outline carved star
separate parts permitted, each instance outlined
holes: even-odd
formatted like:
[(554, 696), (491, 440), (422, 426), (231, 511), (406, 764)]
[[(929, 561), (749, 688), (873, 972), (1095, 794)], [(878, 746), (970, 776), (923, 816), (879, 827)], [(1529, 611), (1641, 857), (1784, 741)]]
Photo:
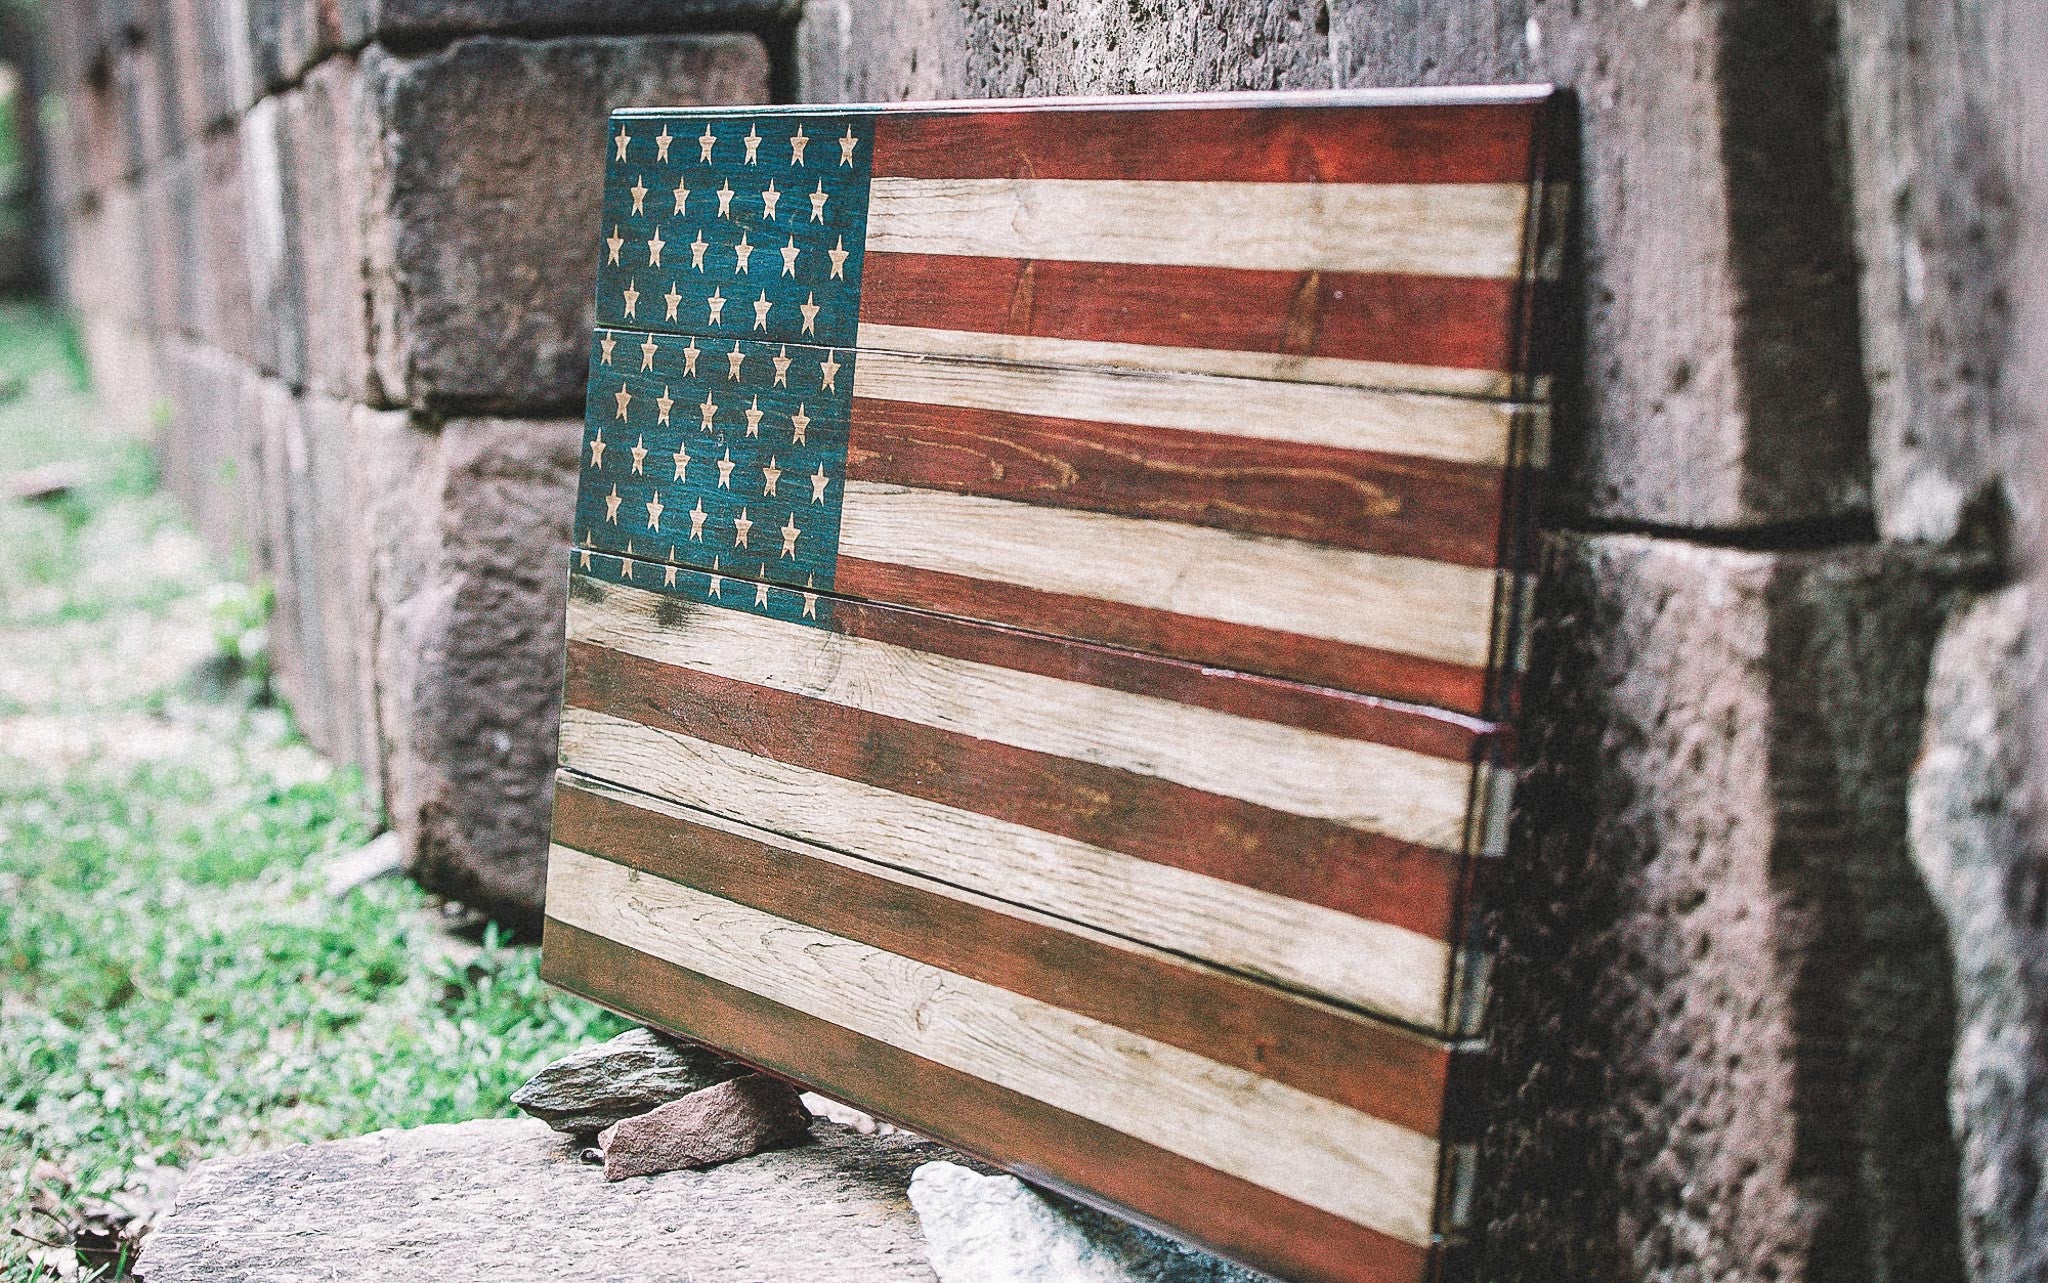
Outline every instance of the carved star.
[(690, 376), (695, 374), (697, 360), (700, 351), (695, 344), (692, 336), (683, 352), (685, 363), (684, 375)]
[(605, 242), (608, 252), (608, 265), (620, 265), (620, 253), (625, 242), (620, 233), (616, 224), (612, 233)]
[(717, 407), (708, 391), (705, 399), (699, 406), (702, 421), (701, 429), (705, 431), (711, 431)]
[(601, 360), (603, 364), (609, 365), (613, 363), (613, 354), (616, 343), (616, 339), (610, 331), (606, 331), (600, 341), (601, 355)]
[(685, 179), (679, 178), (678, 184), (673, 190), (674, 206), (673, 213), (682, 215), (685, 211), (687, 199), (690, 193)]
[(591, 460), (590, 466), (594, 469), (602, 468), (606, 444), (602, 435), (602, 429), (598, 428), (589, 445)]
[(744, 506), (734, 521), (735, 529), (735, 547), (748, 547), (750, 530), (754, 523), (747, 517), (747, 511)]
[(801, 532), (794, 522), (792, 513), (780, 529), (783, 541), (782, 545), (781, 556), (794, 559), (796, 544)]
[(772, 304), (767, 298), (764, 289), (753, 306), (755, 316), (754, 329), (768, 329), (767, 320)]
[(634, 475), (644, 475), (644, 463), (647, 453), (644, 443), (644, 434), (630, 450), (631, 460), (630, 472)]
[(748, 274), (751, 256), (753, 249), (744, 231), (742, 237), (735, 247), (737, 272), (741, 274)]
[(704, 270), (704, 255), (710, 244), (704, 240), (700, 229), (689, 246), (692, 253), (692, 266), (700, 272)]
[(816, 472), (809, 477), (812, 490), (812, 503), (817, 504), (825, 503), (826, 491), (830, 480), (821, 463)]
[(788, 357), (786, 345), (783, 345), (778, 355), (771, 359), (775, 371), (773, 381), (773, 386), (787, 386), (787, 373), (792, 359)]
[(726, 354), (729, 381), (739, 381), (741, 377), (741, 369), (745, 356), (738, 341), (735, 341), (732, 351)]
[(657, 227), (647, 243), (649, 254), (649, 267), (657, 267), (661, 265), (661, 256), (662, 250), (666, 243), (662, 238), (659, 226)]
[(660, 515), (664, 508), (657, 491), (646, 503), (649, 529), (658, 531), (660, 527)]
[(614, 395), (616, 407), (616, 419), (625, 421), (628, 417), (628, 410), (632, 397), (626, 385), (623, 381), (621, 387)]
[(655, 141), (657, 148), (657, 163), (667, 162), (669, 148), (672, 138), (668, 131), (664, 122), (661, 133), (655, 137)]
[(810, 419), (801, 402), (798, 409), (792, 417), (793, 444), (802, 444), (806, 442), (806, 432)]
[(666, 307), (665, 320), (674, 321), (678, 319), (678, 310), (682, 297), (677, 288), (676, 284), (672, 281), (669, 291), (662, 296)]
[(617, 521), (617, 512), (622, 499), (615, 484), (609, 496), (605, 497), (606, 513), (606, 520), (615, 525)]
[(730, 209), (732, 199), (735, 193), (728, 180), (723, 183), (717, 193), (719, 204), (718, 217), (731, 218)]
[(776, 460), (772, 455), (769, 464), (764, 466), (763, 470), (764, 488), (764, 496), (776, 496), (779, 480), (783, 470), (779, 468)]
[(690, 537), (692, 541), (701, 541), (705, 522), (707, 514), (702, 505), (701, 497), (696, 500), (695, 505), (688, 515), (691, 522), (691, 530)]
[(674, 468), (674, 480), (679, 482), (686, 481), (687, 469), (692, 457), (687, 454), (686, 444), (680, 444), (672, 457)]
[(843, 248), (843, 235), (838, 238), (837, 244), (832, 250), (826, 251), (831, 263), (830, 278), (844, 279), (844, 267), (850, 253)]
[(749, 132), (742, 140), (745, 147), (744, 163), (751, 165), (757, 163), (757, 153), (761, 139), (754, 125), (750, 122)]
[(836, 360), (836, 351), (829, 351), (826, 359), (820, 363), (821, 387), (826, 390), (836, 390), (836, 376), (841, 366)]
[(650, 334), (639, 347), (642, 357), (641, 371), (646, 372), (652, 369), (654, 359), (658, 349), (654, 337)]
[(627, 149), (631, 138), (622, 124), (619, 131), (614, 138), (616, 146), (616, 160), (622, 162), (627, 159)]
[(772, 180), (762, 194), (764, 217), (771, 222), (776, 219), (776, 208), (780, 198), (780, 194)]
[(804, 133), (803, 127), (799, 124), (795, 133), (789, 140), (791, 151), (791, 165), (796, 166), (801, 166), (805, 164), (805, 152), (809, 140)]
[(637, 302), (639, 295), (636, 282), (629, 281), (629, 285), (622, 293), (624, 308), (624, 316), (629, 317), (635, 317), (637, 313)]
[(809, 196), (811, 208), (811, 221), (820, 223), (824, 222), (823, 211), (829, 196), (825, 191), (821, 179), (815, 190)]
[(787, 245), (779, 251), (783, 262), (782, 276), (792, 277), (796, 275), (795, 269), (800, 250), (795, 243), (792, 235)]
[(708, 312), (708, 324), (717, 325), (721, 323), (722, 310), (726, 301), (723, 297), (721, 288), (715, 287), (713, 295), (709, 296), (706, 301)]
[(633, 199), (632, 214), (639, 215), (644, 213), (644, 199), (649, 189), (644, 184), (644, 179), (636, 177), (635, 185), (627, 190)]
[(719, 473), (718, 488), (730, 489), (730, 478), (735, 465), (732, 459), (728, 448), (721, 459), (715, 462)]
[(799, 306), (799, 310), (802, 317), (802, 333), (807, 334), (815, 334), (815, 320), (820, 310), (819, 306), (815, 302), (815, 293), (811, 292), (805, 303)]
[(852, 166), (854, 151), (859, 141), (849, 125), (846, 134), (837, 140), (840, 150), (842, 166)]
[(746, 432), (747, 437), (759, 437), (759, 425), (763, 415), (758, 405), (758, 396), (752, 398), (752, 406), (744, 412), (747, 425)]
[(709, 162), (712, 158), (712, 150), (716, 140), (711, 127), (707, 121), (704, 133), (697, 138), (700, 145), (700, 162)]

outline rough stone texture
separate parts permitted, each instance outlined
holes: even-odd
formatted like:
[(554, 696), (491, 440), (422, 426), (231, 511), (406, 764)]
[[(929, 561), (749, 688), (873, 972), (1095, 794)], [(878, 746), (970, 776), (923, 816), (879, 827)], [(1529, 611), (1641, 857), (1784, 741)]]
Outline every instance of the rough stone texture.
[(587, 233), (567, 230), (595, 227), (601, 201), (602, 155), (592, 148), (609, 108), (628, 105), (763, 101), (767, 91), (768, 59), (758, 38), (735, 35), (529, 41), (480, 36), (419, 59), (400, 59), (373, 48), (361, 62), (378, 118), (377, 227), (387, 242), (373, 251), (376, 329), (382, 345), (377, 364), (387, 395), (412, 406), (561, 407), (580, 405), (587, 371), (594, 257)]
[(679, 1170), (715, 1166), (768, 1150), (803, 1144), (810, 1138), (811, 1115), (802, 1103), (797, 1088), (766, 1074), (751, 1073), (697, 1091), (605, 1128), (597, 1137), (607, 1182)]
[(342, 0), (344, 35), (351, 44), (371, 37), (398, 42), (492, 32), (548, 33), (568, 31), (595, 32), (729, 31), (768, 26), (792, 20), (802, 7), (801, 0)]
[(251, 288), (244, 178), (239, 132), (231, 130), (207, 136), (197, 153), (198, 219), (196, 245), (199, 255), (196, 326), (201, 337), (225, 353), (247, 360), (253, 359), (255, 347), (254, 301)]
[(941, 1283), (1257, 1283), (1268, 1278), (1065, 1199), (1040, 1193), (1012, 1176), (984, 1174), (954, 1162), (934, 1161), (919, 1167), (913, 1174), (908, 1194), (928, 1244), (930, 1259)]
[(302, 306), (294, 320), (303, 333), (305, 382), (320, 392), (370, 405), (383, 401), (371, 375), (364, 224), (370, 215), (367, 152), (369, 135), (356, 62), (348, 57), (323, 61), (285, 101), (296, 198), (291, 219), (298, 251)]
[(858, 1138), (821, 1124), (818, 1142), (701, 1172), (681, 1172), (614, 1186), (578, 1159), (576, 1144), (533, 1120), (499, 1120), (427, 1127), (208, 1162), (192, 1173), (170, 1217), (147, 1241), (138, 1273), (144, 1283), (386, 1283), (390, 1280), (480, 1283), (543, 1279), (556, 1283), (711, 1283), (728, 1280), (831, 1280), (835, 1283), (934, 1283), (905, 1189), (917, 1164), (948, 1155), (941, 1147), (900, 1137)]
[(543, 1068), (511, 1096), (514, 1105), (558, 1131), (570, 1134), (592, 1134), (695, 1092), (748, 1073), (746, 1068), (703, 1048), (679, 1042), (638, 1027), (604, 1043), (581, 1049)]
[(1943, 564), (1875, 547), (1770, 555), (1632, 536), (1554, 537), (1546, 554), (1514, 836), (1496, 891), (1493, 1079), (1496, 1093), (1472, 1232), (1479, 1276), (1501, 1280), (1609, 1279), (1946, 1281), (1959, 1279), (1955, 1151), (1943, 1118), (1954, 1014), (1942, 921), (1905, 852), (1904, 795), (1929, 655), (1940, 619)]
[(2029, 813), (2027, 696), (2048, 679), (2048, 655), (2038, 634), (2039, 606), (2022, 587), (1985, 597), (1953, 622), (1936, 651), (1929, 691), (1930, 716), (1910, 795), (1913, 855), (1945, 917), (1956, 962), (1959, 1029), (1950, 1108), (1962, 1144), (1964, 1229), (1972, 1277), (2003, 1282), (2048, 1277), (2048, 1201), (2040, 1182), (2048, 1166), (2048, 929), (2042, 918), (2048, 899), (2048, 864), (2038, 837), (2038, 816)]
[(580, 422), (457, 419), (440, 429), (434, 478), (413, 517), (414, 527), (392, 537), (434, 541), (412, 554), (421, 558), (415, 582), (392, 584), (386, 596), (385, 678), (387, 807), (413, 855), (413, 871), (425, 884), (525, 929), (539, 927), (562, 675), (569, 526), (581, 436)]
[[(250, 355), (261, 372), (281, 378), (295, 389), (304, 385), (304, 338), (301, 269), (303, 250), (292, 215), (300, 203), (296, 158), (285, 134), (287, 99), (272, 97), (260, 100), (240, 119), (239, 138), (244, 194), (246, 264), (253, 315)], [(333, 200), (335, 193), (321, 193), (322, 198)]]

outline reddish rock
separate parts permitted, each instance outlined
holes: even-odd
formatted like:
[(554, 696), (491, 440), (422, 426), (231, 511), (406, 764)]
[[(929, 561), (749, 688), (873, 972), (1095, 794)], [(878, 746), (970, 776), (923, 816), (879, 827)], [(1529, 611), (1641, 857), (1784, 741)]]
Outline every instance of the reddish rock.
[(608, 1128), (598, 1136), (607, 1181), (720, 1164), (767, 1150), (798, 1145), (809, 1139), (810, 1116), (792, 1085), (762, 1074), (752, 1074), (704, 1089)]

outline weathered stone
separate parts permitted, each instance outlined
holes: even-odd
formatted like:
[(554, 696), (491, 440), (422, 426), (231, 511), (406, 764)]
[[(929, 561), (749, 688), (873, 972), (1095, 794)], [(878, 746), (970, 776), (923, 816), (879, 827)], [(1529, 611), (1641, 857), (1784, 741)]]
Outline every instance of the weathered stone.
[(802, 1104), (797, 1089), (770, 1075), (752, 1073), (702, 1089), (604, 1129), (597, 1138), (607, 1181), (717, 1165), (772, 1149), (802, 1144), (810, 1138), (811, 1114)]
[(735, 35), (529, 41), (485, 37), (466, 40), (425, 58), (400, 59), (373, 48), (361, 62), (377, 115), (376, 223), (381, 243), (371, 246), (379, 374), (388, 396), (411, 405), (538, 409), (581, 405), (594, 312), (591, 284), (603, 165), (590, 144), (610, 107), (636, 104), (764, 101), (767, 91), (768, 59), (758, 38)]
[(458, 35), (506, 32), (525, 34), (565, 32), (569, 33), (728, 31), (758, 28), (793, 19), (802, 7), (801, 0), (342, 0), (343, 37), (352, 45), (371, 39), (404, 41)]
[(164, 482), (187, 509), (210, 553), (232, 566), (253, 564), (261, 426), (251, 415), (257, 405), (247, 397), (251, 371), (220, 353), (178, 341), (160, 344), (159, 382), (151, 393), (163, 395), (169, 412), (159, 434)]
[(206, 136), (198, 150), (198, 202), (197, 241), (199, 278), (197, 328), (203, 339), (229, 354), (247, 360), (253, 359), (255, 338), (240, 132), (230, 129)]
[(164, 15), (160, 28), (170, 47), (179, 135), (196, 140), (207, 127), (224, 120), (253, 99), (246, 26), (236, 9), (240, 0), (160, 0)]
[(523, 929), (538, 929), (542, 905), (562, 671), (569, 527), (581, 437), (580, 422), (456, 419), (441, 428), (432, 478), (409, 486), (412, 528), (389, 536), (423, 541), (417, 578), (387, 585), (381, 652), (390, 670), (385, 682), (388, 807), (413, 856), (415, 876), (431, 887)]
[(1934, 559), (1876, 547), (1772, 555), (1633, 536), (1558, 536), (1546, 549), (1512, 844), (1491, 894), (1496, 965), (1491, 1076), (1495, 1089), (1470, 1235), (1477, 1277), (1535, 1283), (1567, 1278), (1815, 1281), (1819, 1279), (1957, 1280), (1955, 1151), (1943, 1115), (1954, 1017), (1943, 926), (1905, 851), (1903, 802), (1946, 567)]
[(672, 1040), (638, 1027), (604, 1043), (584, 1048), (545, 1067), (512, 1095), (512, 1104), (558, 1131), (571, 1134), (592, 1134), (711, 1086), (747, 1074), (749, 1070), (706, 1049)]
[(257, 90), (275, 90), (296, 79), (322, 56), (338, 47), (340, 36), (338, 0), (244, 0), (252, 71)]
[[(252, 316), (250, 357), (261, 372), (279, 377), (295, 389), (304, 386), (304, 340), (301, 253), (294, 214), (299, 205), (297, 157), (286, 136), (288, 97), (267, 97), (258, 101), (238, 122), (244, 191), (244, 234)], [(319, 193), (330, 200), (334, 193)]]
[(305, 382), (319, 392), (368, 404), (383, 400), (371, 377), (364, 223), (369, 214), (367, 126), (356, 62), (349, 57), (324, 60), (306, 76), (303, 86), (283, 99), (294, 179), (293, 235), (297, 253), (301, 305), (295, 321), (303, 329)]
[(2042, 919), (2048, 884), (2037, 826), (2038, 783), (2028, 777), (2029, 695), (2048, 680), (2048, 650), (2038, 632), (2040, 611), (2026, 588), (2011, 588), (1982, 599), (1951, 623), (1936, 651), (1928, 698), (1930, 713), (1910, 796), (1913, 855), (1945, 917), (1956, 966), (1958, 1033), (1950, 1106), (1962, 1149), (1963, 1224), (1972, 1277), (1989, 1283), (2048, 1278), (2048, 1201), (2042, 1197), (2041, 1173), (2048, 1170), (2048, 930)]
[(427, 1127), (207, 1162), (192, 1173), (171, 1215), (146, 1242), (138, 1276), (146, 1283), (383, 1283), (387, 1280), (484, 1283), (543, 1278), (555, 1283), (674, 1283), (678, 1280), (831, 1280), (835, 1283), (933, 1283), (905, 1188), (917, 1164), (947, 1155), (940, 1147), (901, 1138), (857, 1138), (821, 1125), (819, 1142), (700, 1172), (680, 1172), (620, 1185), (607, 1184), (577, 1158), (576, 1145), (532, 1120), (500, 1120)]
[(922, 1165), (913, 1174), (908, 1193), (928, 1245), (931, 1264), (942, 1283), (1258, 1283), (1267, 1277), (1071, 1201), (1036, 1191), (1013, 1176), (984, 1174), (943, 1159)]

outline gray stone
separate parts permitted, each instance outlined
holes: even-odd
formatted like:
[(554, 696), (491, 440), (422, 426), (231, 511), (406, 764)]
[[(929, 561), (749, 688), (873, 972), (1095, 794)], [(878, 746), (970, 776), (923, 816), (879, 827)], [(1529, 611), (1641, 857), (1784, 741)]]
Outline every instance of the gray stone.
[(324, 890), (329, 897), (339, 899), (374, 882), (403, 874), (406, 854), (396, 832), (386, 831), (360, 847), (328, 861), (323, 870)]
[(717, 1165), (766, 1151), (805, 1143), (810, 1137), (811, 1116), (794, 1087), (770, 1075), (751, 1073), (703, 1089), (607, 1127), (597, 1138), (607, 1181)]
[(1944, 1114), (1955, 1014), (1943, 924), (1906, 851), (1904, 797), (1949, 567), (1935, 557), (1879, 546), (1776, 555), (1636, 536), (1555, 536), (1546, 548), (1515, 816), (1487, 930), (1496, 954), (1487, 1118), (1470, 1232), (1474, 1277), (1525, 1283), (1572, 1279), (1958, 1280), (1956, 1155)]
[(574, 1143), (533, 1120), (499, 1120), (426, 1127), (207, 1162), (188, 1179), (169, 1218), (147, 1240), (138, 1272), (143, 1283), (386, 1283), (395, 1279), (446, 1283), (721, 1283), (726, 1280), (832, 1280), (836, 1283), (933, 1283), (905, 1188), (917, 1164), (946, 1154), (938, 1146), (895, 1138), (858, 1138), (823, 1126), (817, 1143), (717, 1168), (613, 1185), (579, 1161)]
[[(304, 387), (304, 307), (301, 274), (302, 251), (293, 214), (300, 203), (298, 158), (285, 132), (289, 99), (275, 96), (261, 99), (238, 122), (244, 186), (244, 232), (251, 305), (254, 310), (250, 355), (260, 372), (279, 377), (295, 389)], [(333, 199), (336, 194), (323, 191), (318, 198)]]
[(255, 351), (254, 302), (251, 287), (240, 132), (226, 129), (209, 135), (199, 145), (197, 169), (198, 218), (196, 228), (199, 285), (196, 324), (200, 337), (232, 356), (251, 361)]
[(386, 538), (405, 541), (411, 566), (380, 590), (387, 806), (412, 855), (414, 875), (426, 885), (522, 929), (538, 930), (543, 896), (562, 674), (569, 528), (582, 430), (580, 422), (456, 419), (441, 427), (429, 471), (397, 488), (405, 508), (385, 521)]
[(802, 7), (801, 0), (342, 0), (343, 37), (352, 44), (372, 39), (405, 41), (456, 35), (494, 33), (734, 31), (766, 27), (793, 19)]
[(678, 1042), (638, 1027), (604, 1043), (581, 1049), (546, 1066), (512, 1095), (512, 1103), (556, 1130), (570, 1134), (592, 1134), (705, 1088), (746, 1074), (749, 1070), (706, 1049)]
[(758, 38), (730, 35), (528, 41), (479, 36), (418, 59), (396, 58), (375, 47), (361, 61), (378, 130), (372, 283), (378, 371), (388, 397), (417, 406), (542, 410), (580, 406), (587, 371), (603, 156), (591, 148), (609, 108), (628, 105), (764, 101), (769, 62)]
[(928, 1245), (932, 1266), (942, 1283), (1258, 1283), (1267, 1277), (1073, 1202), (1035, 1191), (1013, 1176), (983, 1174), (951, 1161), (926, 1162), (914, 1172), (908, 1193)]
[(2041, 1173), (2048, 1170), (2048, 931), (2041, 912), (2048, 893), (2038, 829), (2039, 779), (2028, 775), (2029, 697), (2048, 680), (2048, 653), (2039, 634), (2039, 601), (2024, 588), (2010, 588), (1980, 600), (1950, 624), (1936, 652), (1929, 690), (1930, 713), (1909, 799), (1913, 855), (1945, 917), (1957, 975), (1958, 1033), (1950, 1106), (1962, 1149), (1963, 1229), (1973, 1279), (2003, 1283), (2048, 1277), (2048, 1200), (2042, 1199)]
[(282, 99), (294, 175), (293, 238), (297, 251), (301, 305), (294, 321), (303, 330), (306, 386), (329, 395), (374, 405), (385, 400), (371, 375), (365, 224), (371, 213), (368, 175), (370, 135), (357, 64), (351, 57), (327, 58), (309, 73), (300, 88)]

